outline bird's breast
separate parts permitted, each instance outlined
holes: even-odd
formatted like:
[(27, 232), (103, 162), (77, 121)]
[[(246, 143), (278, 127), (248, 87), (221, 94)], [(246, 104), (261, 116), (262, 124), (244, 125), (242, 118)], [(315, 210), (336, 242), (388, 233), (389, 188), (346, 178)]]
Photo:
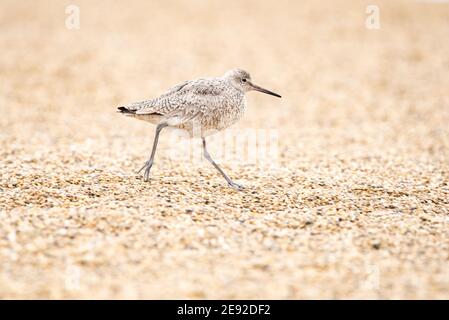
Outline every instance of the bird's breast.
[(224, 129), (230, 126), (239, 120), (243, 116), (246, 106), (246, 100), (243, 94), (237, 93), (232, 95), (225, 100), (222, 105), (217, 108), (217, 112), (215, 120), (217, 124), (217, 128), (220, 130)]
[(203, 136), (212, 134), (225, 129), (237, 122), (243, 115), (246, 107), (246, 101), (243, 93), (236, 90), (230, 90), (225, 94), (210, 98), (199, 108), (195, 108), (196, 116), (192, 119), (192, 123), (182, 125), (181, 127), (190, 131), (192, 131), (192, 125), (200, 125), (202, 134)]

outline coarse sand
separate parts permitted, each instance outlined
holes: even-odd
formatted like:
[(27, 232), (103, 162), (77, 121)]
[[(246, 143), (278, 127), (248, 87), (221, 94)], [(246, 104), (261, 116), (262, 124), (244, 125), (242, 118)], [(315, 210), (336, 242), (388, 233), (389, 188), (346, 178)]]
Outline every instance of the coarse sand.
[[(449, 4), (426, 1), (375, 1), (380, 11), (380, 29), (367, 28), (367, 2), (359, 1), (103, 1), (76, 0), (80, 16), (79, 29), (72, 29), (64, 1), (25, 1), (1, 0), (0, 9), (0, 298), (230, 298), (252, 299), (277, 298), (372, 298), (376, 299), (419, 298), (449, 299)], [(136, 172), (149, 155), (154, 132), (153, 125), (116, 114), (116, 106), (157, 96), (176, 83), (204, 76), (218, 76), (234, 66), (248, 70), (255, 82), (283, 95), (282, 99), (250, 92), (245, 117), (229, 130), (232, 137), (257, 135), (258, 158), (219, 157), (219, 139), (209, 142), (225, 171), (237, 182), (247, 186), (241, 193), (227, 187), (226, 182), (205, 159), (177, 156), (176, 151), (192, 142), (175, 139), (173, 133), (163, 131), (150, 183), (144, 183)], [(270, 149), (264, 150), (264, 141), (270, 141)]]

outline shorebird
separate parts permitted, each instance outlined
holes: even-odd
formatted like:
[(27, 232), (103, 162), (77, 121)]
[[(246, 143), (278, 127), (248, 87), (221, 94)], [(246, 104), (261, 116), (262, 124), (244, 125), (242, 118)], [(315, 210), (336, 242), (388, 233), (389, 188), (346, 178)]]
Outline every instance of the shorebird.
[(204, 157), (217, 169), (231, 187), (237, 189), (242, 189), (242, 186), (232, 181), (229, 177), (212, 158), (207, 150), (205, 137), (215, 132), (225, 129), (238, 121), (243, 114), (246, 106), (245, 92), (254, 90), (281, 98), (278, 94), (256, 85), (252, 81), (249, 73), (241, 69), (236, 68), (225, 73), (222, 77), (208, 78), (186, 81), (173, 87), (159, 97), (118, 107), (119, 112), (157, 125), (150, 158), (137, 173), (145, 169), (144, 174), (144, 181), (149, 181), (150, 171), (153, 165), (160, 132), (164, 127), (173, 127), (186, 130), (192, 135), (194, 131), (201, 135)]

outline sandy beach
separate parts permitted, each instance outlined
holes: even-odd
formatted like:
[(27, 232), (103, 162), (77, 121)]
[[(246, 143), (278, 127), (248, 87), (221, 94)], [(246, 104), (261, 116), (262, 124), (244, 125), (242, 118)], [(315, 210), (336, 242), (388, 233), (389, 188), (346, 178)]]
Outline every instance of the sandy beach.
[[(380, 13), (378, 26), (369, 25), (366, 1), (227, 1), (74, 1), (75, 11), (65, 1), (2, 1), (0, 5), (0, 176), (0, 298), (126, 299), (449, 299), (449, 4), (426, 1), (375, 1)], [(281, 99), (253, 92), (247, 94), (248, 105), (244, 118), (229, 130), (232, 137), (256, 134), (259, 148), (269, 140), (273, 149), (262, 149), (256, 159), (219, 155), (223, 140), (211, 142), (211, 151), (229, 175), (246, 188), (242, 191), (232, 190), (208, 162), (190, 151), (187, 158), (175, 153), (182, 147), (194, 149), (195, 140), (175, 139), (173, 132), (162, 132), (150, 183), (136, 173), (150, 153), (155, 126), (116, 113), (116, 106), (157, 96), (179, 82), (206, 76), (219, 76), (235, 66), (249, 71), (255, 82), (282, 95)], [(79, 8), (79, 21), (71, 18)]]

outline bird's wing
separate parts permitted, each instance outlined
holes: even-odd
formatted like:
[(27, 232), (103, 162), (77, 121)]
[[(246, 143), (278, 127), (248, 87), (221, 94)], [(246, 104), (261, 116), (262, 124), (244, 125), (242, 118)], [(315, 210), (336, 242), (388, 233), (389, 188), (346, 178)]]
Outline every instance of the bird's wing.
[(161, 113), (157, 110), (163, 100), (167, 97), (174, 94), (180, 90), (191, 81), (186, 81), (171, 88), (159, 97), (158, 98), (145, 100), (131, 103), (120, 107), (123, 110), (127, 110), (134, 114), (144, 114)]
[(188, 80), (176, 85), (169, 89), (163, 94), (159, 97), (161, 98), (167, 96), (169, 96), (179, 91), (184, 87), (193, 81)]
[(212, 105), (219, 105), (224, 98), (222, 94), (226, 88), (219, 79), (200, 79), (199, 80), (189, 81), (185, 82), (174, 87), (160, 97), (153, 100), (150, 104), (136, 111), (137, 115), (153, 114), (156, 113), (162, 115), (167, 119), (176, 119), (176, 122), (181, 123), (192, 120), (200, 114), (206, 111), (206, 109)]

